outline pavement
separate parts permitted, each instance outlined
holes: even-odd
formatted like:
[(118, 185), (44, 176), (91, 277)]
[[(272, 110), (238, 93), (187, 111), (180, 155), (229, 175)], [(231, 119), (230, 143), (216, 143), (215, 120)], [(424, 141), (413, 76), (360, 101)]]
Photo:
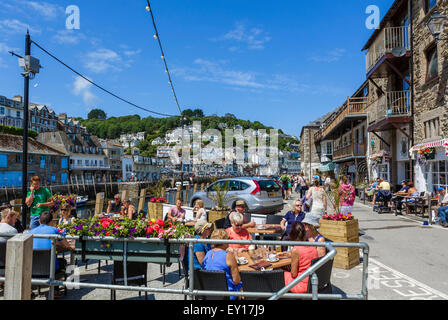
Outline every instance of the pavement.
[[(368, 244), (370, 248), (368, 260), (368, 300), (448, 300), (448, 279), (445, 275), (448, 268), (448, 253), (446, 240), (448, 235), (448, 230), (439, 226), (423, 226), (423, 222), (417, 219), (405, 216), (396, 216), (392, 214), (379, 214), (373, 211), (371, 207), (358, 202), (354, 208), (354, 215), (359, 221), (360, 241)], [(363, 265), (361, 264), (350, 270), (333, 268), (332, 275), (332, 283), (334, 292), (350, 294), (361, 294), (362, 272)], [(162, 275), (158, 264), (148, 264), (148, 287), (179, 289), (184, 287), (184, 276), (179, 274), (178, 263), (166, 269), (166, 283), (162, 284)], [(99, 269), (97, 261), (90, 261), (87, 267), (79, 264), (75, 270), (79, 277), (73, 280), (90, 283), (110, 284), (113, 267), (111, 262), (107, 265), (103, 263)], [(100, 289), (83, 289), (71, 289), (61, 300), (108, 300), (112, 297), (110, 290)], [(184, 295), (159, 293), (148, 293), (148, 300), (184, 300)], [(144, 293), (139, 296), (138, 292), (124, 291), (116, 291), (117, 300), (144, 300)], [(298, 197), (294, 194), (291, 200), (287, 201), (284, 210), (277, 215), (284, 215), (291, 207), (292, 202)], [(43, 288), (42, 295), (34, 299), (43, 300), (47, 299), (48, 289)], [(0, 293), (0, 300), (4, 299)]]

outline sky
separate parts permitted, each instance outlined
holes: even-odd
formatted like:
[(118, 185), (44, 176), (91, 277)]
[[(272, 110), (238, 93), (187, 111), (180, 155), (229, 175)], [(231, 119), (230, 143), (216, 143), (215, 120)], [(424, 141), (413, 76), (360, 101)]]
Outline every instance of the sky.
[[(292, 0), (267, 1), (262, 0), (151, 0), (151, 6), (181, 109), (201, 108), (206, 115), (231, 113), (244, 120), (258, 121), (298, 137), (302, 127), (339, 106), (366, 81), (365, 52), (360, 51), (374, 31), (366, 28), (367, 6), (377, 5), (382, 18), (394, 0), (330, 0), (314, 1)], [(23, 56), (26, 30), (30, 30), (32, 40), (93, 81), (120, 96), (144, 108), (167, 114), (178, 114), (157, 42), (153, 37), (155, 33), (145, 0), (48, 0), (44, 1), (12, 0), (0, 0), (0, 95), (10, 98), (18, 94), (23, 95), (23, 80), (17, 59), (8, 54), (9, 49)], [(65, 112), (70, 116), (86, 118), (89, 111), (94, 108), (104, 109), (108, 117), (138, 114), (143, 118), (152, 114), (124, 103), (99, 90), (58, 63), (33, 45), (31, 51), (32, 55), (40, 60), (43, 69), (30, 83), (30, 102), (49, 105), (57, 114)], [(71, 4), (79, 8), (79, 29), (67, 29), (65, 21), (74, 22), (66, 10)]]

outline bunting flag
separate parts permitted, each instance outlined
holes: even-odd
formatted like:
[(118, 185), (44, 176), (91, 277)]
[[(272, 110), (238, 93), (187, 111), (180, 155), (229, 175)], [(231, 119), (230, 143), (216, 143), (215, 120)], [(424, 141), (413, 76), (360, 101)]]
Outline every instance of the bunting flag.
[(446, 154), (448, 157), (448, 139), (439, 139), (441, 140), (437, 140), (413, 146), (410, 150), (411, 153), (422, 149), (429, 148), (439, 148), (444, 147), (445, 149)]

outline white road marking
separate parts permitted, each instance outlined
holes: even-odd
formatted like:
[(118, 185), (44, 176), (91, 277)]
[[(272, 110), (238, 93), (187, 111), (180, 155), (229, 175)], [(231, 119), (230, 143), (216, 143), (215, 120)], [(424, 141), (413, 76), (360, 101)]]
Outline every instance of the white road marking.
[[(396, 289), (393, 289), (396, 293), (404, 297), (411, 298), (419, 298), (417, 297), (423, 298), (422, 295), (428, 295), (432, 294), (443, 299), (448, 300), (448, 295), (443, 293), (424, 284), (406, 275), (402, 274), (402, 273), (387, 266), (374, 259), (369, 257), (369, 269), (371, 263), (375, 264), (380, 267), (387, 270), (397, 277), (405, 280), (406, 281), (400, 280), (396, 280), (403, 282), (407, 281), (407, 286), (414, 289), (406, 293)], [(391, 288), (396, 288), (402, 286), (395, 286), (388, 284), (386, 286), (386, 282), (383, 281), (382, 285)], [(423, 289), (424, 290), (420, 293), (413, 291), (419, 289)], [(382, 280), (387, 280), (386, 278), (382, 278)]]

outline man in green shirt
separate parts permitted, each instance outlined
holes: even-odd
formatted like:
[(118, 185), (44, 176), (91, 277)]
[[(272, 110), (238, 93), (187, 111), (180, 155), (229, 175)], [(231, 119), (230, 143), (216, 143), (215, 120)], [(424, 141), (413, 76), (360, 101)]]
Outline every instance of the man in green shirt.
[(40, 225), (39, 220), (40, 215), (42, 212), (49, 211), (49, 207), (54, 203), (50, 199), (52, 196), (49, 190), (40, 186), (41, 182), (39, 176), (34, 176), (31, 180), (31, 185), (30, 189), (27, 194), (26, 205), (31, 208), (30, 211), (30, 229), (34, 229)]

